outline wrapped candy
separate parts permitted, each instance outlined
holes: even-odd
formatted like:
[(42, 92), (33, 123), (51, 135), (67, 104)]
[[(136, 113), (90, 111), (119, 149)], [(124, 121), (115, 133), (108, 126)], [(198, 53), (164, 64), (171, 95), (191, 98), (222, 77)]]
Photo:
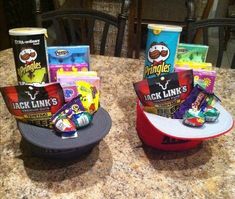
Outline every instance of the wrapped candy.
[(81, 128), (88, 125), (92, 120), (92, 118), (93, 116), (87, 112), (80, 112), (82, 113), (74, 114), (73, 114), (71, 119), (72, 119), (73, 122), (77, 128)]
[[(92, 114), (86, 111), (80, 99), (81, 96), (78, 96), (65, 105), (56, 113), (55, 113), (51, 119), (52, 123), (53, 123), (55, 128), (57, 132), (62, 132), (62, 138), (66, 138), (78, 136), (76, 132), (77, 130), (90, 124), (93, 118)], [(66, 133), (70, 133), (68, 134), (66, 136)]]
[(183, 119), (183, 123), (188, 126), (197, 127), (201, 127), (205, 122), (205, 117), (203, 113), (199, 110), (199, 111), (191, 109), (189, 109), (185, 114)]
[(76, 127), (74, 123), (69, 119), (68, 119), (66, 114), (63, 112), (59, 114), (57, 118), (56, 116), (52, 121), (54, 124), (56, 130), (62, 132), (74, 132), (76, 131)]
[(215, 122), (219, 116), (220, 114), (220, 113), (216, 108), (211, 106), (208, 106), (203, 110), (204, 114), (206, 123), (207, 122)]

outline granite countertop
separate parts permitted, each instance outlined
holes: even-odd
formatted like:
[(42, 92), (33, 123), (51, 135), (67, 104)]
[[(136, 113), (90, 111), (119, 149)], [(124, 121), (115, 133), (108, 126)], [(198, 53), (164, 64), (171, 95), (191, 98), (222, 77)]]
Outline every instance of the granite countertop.
[[(1, 136), (0, 198), (45, 198), (98, 198), (162, 198), (207, 198), (221, 198), (230, 199), (235, 198), (235, 144), (234, 129), (229, 133), (218, 138), (206, 141), (198, 148), (184, 152), (164, 152), (143, 146), (136, 133), (135, 126), (135, 102), (136, 96), (133, 89), (132, 82), (141, 80), (143, 72), (143, 60), (130, 59), (99, 56), (91, 56), (92, 69), (97, 70), (99, 75), (102, 79), (101, 92), (101, 104), (109, 113), (113, 122), (109, 133), (89, 155), (77, 160), (65, 161), (45, 160), (30, 156), (30, 152), (22, 146), (21, 137), (13, 117), (7, 110), (0, 96), (1, 108), (0, 114)], [(216, 69), (217, 73), (217, 78), (215, 91), (222, 100), (223, 106), (235, 117), (235, 70)], [(12, 53), (11, 49), (0, 52), (0, 86), (13, 85), (17, 83)]]

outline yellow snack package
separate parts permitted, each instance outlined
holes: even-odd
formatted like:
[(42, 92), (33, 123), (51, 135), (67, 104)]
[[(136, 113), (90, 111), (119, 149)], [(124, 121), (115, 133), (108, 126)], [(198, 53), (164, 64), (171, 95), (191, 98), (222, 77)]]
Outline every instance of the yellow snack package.
[(206, 70), (211, 71), (212, 69), (212, 64), (210, 63), (204, 63), (190, 62), (186, 62), (178, 61), (175, 63), (175, 67), (182, 67), (191, 69), (195, 69)]
[(89, 83), (85, 81), (76, 81), (77, 92), (81, 95), (80, 99), (85, 109), (90, 113), (94, 113), (98, 109), (99, 105), (99, 92), (96, 87)]

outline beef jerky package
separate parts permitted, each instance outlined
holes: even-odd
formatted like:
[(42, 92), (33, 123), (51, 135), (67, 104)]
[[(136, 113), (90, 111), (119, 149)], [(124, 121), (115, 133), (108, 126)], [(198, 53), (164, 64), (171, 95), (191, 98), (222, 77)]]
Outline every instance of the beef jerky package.
[(171, 73), (166, 75), (162, 75), (158, 77), (148, 78), (134, 84), (134, 88), (139, 99), (143, 106), (145, 111), (149, 112), (154, 113), (161, 116), (173, 118), (173, 114), (179, 107), (179, 106), (186, 98), (190, 93), (193, 87), (193, 74), (192, 70), (186, 70), (181, 72), (175, 73)]
[(54, 84), (49, 84), (45, 86), (35, 86), (29, 85), (15, 86), (1, 87), (0, 90), (2, 94), (3, 98), (10, 113), (17, 119), (21, 121), (39, 126), (52, 128), (50, 120), (51, 116), (59, 110), (63, 106), (64, 102), (64, 98), (63, 91), (59, 83), (52, 83)]

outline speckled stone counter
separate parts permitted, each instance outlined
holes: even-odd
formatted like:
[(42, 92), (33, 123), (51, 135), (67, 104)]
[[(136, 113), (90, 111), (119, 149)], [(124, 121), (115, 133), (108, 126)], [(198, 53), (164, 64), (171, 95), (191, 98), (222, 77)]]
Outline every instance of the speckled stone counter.
[[(158, 198), (162, 199), (183, 198), (212, 198), (235, 199), (235, 144), (234, 129), (229, 133), (213, 140), (205, 141), (199, 148), (184, 152), (163, 152), (142, 146), (135, 129), (135, 102), (136, 96), (131, 83), (142, 79), (144, 61), (131, 59), (96, 56), (91, 56), (92, 69), (97, 70), (99, 75), (102, 79), (101, 94), (101, 104), (109, 113), (113, 122), (111, 131), (89, 155), (73, 161), (63, 161), (47, 160), (31, 157), (30, 153), (21, 142), (21, 137), (13, 117), (9, 114), (1, 97), (0, 99), (1, 105), (0, 118), (1, 132), (0, 130), (1, 141), (0, 198), (31, 198), (70, 198), (95, 198), (99, 199), (110, 198)], [(217, 69), (217, 78), (215, 91), (222, 100), (222, 104), (235, 117), (235, 70)], [(12, 85), (16, 84), (16, 77), (13, 58), (11, 50), (0, 51), (0, 86)]]

